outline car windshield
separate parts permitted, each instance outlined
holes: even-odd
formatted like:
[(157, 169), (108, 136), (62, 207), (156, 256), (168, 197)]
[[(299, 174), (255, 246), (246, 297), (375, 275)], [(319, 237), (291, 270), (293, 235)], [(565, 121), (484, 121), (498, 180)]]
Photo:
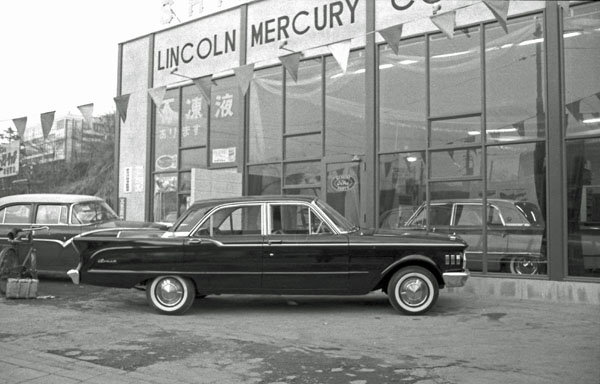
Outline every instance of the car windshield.
[(204, 217), (207, 212), (213, 208), (211, 204), (210, 206), (204, 206), (192, 207), (187, 210), (183, 215), (173, 226), (171, 230), (173, 232), (187, 232), (191, 231), (196, 224)]
[(516, 202), (515, 205), (519, 210), (527, 219), (532, 226), (544, 226), (544, 220), (540, 210), (538, 206), (532, 203), (524, 202)]
[(359, 227), (351, 222), (332, 207), (325, 203), (319, 200), (315, 200), (317, 205), (330, 219), (337, 226), (341, 232), (351, 232), (357, 230)]
[(90, 224), (118, 220), (119, 218), (117, 214), (110, 208), (106, 202), (102, 201), (94, 201), (90, 202), (86, 202), (73, 205), (71, 221), (74, 224)]

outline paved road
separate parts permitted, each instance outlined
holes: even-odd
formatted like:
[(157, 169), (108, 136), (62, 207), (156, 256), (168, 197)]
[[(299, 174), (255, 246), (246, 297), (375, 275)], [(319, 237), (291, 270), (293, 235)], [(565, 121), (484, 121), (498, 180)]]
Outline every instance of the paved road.
[(216, 296), (197, 301), (185, 316), (173, 317), (155, 314), (147, 304), (144, 292), (73, 285), (66, 281), (41, 281), (38, 300), (0, 300), (0, 383), (349, 383), (354, 384), (409, 383), (557, 383), (600, 384), (600, 307), (497, 299), (481, 299), (469, 294), (442, 293), (437, 306), (427, 317), (409, 317), (396, 314), (382, 293), (353, 297)]

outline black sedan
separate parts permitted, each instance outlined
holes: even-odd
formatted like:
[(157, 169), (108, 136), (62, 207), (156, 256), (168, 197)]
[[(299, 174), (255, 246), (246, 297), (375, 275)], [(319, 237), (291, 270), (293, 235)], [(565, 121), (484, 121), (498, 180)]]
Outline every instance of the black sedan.
[(167, 314), (182, 314), (190, 308), (195, 297), (213, 294), (325, 294), (349, 295), (364, 294), (380, 289), (387, 293), (394, 308), (401, 312), (412, 315), (425, 313), (435, 304), (440, 288), (463, 286), (469, 276), (464, 255), (466, 244), (461, 240), (449, 235), (389, 232), (381, 233), (356, 227), (327, 204), (315, 197), (283, 196), (256, 196), (200, 201), (193, 204), (167, 232), (143, 233), (132, 231), (96, 231), (76, 237), (73, 242), (80, 253), (80, 262), (77, 268), (68, 272), (74, 283), (126, 288), (145, 288), (149, 303), (158, 311)]

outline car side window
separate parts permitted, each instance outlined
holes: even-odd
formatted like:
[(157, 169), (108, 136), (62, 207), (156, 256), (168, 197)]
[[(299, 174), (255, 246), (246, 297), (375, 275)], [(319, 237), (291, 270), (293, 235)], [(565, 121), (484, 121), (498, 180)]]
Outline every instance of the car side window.
[(252, 235), (261, 234), (261, 206), (252, 206), (230, 207), (217, 210), (204, 222), (196, 234), (202, 236), (241, 235)]
[(63, 205), (39, 205), (37, 209), (35, 220), (35, 224), (58, 224), (67, 225), (67, 217), (68, 207)]
[(330, 227), (317, 216), (308, 206), (296, 204), (284, 204), (280, 205), (271, 205), (270, 210), (270, 221), (271, 225), (270, 230), (270, 234), (288, 234), (309, 235), (333, 233)]
[(488, 206), (488, 210), (487, 214), (488, 216), (487, 221), (489, 225), (493, 225), (502, 226), (503, 224), (499, 209), (493, 206)]
[(9, 224), (26, 224), (31, 223), (31, 213), (32, 207), (28, 204), (26, 205), (14, 205), (3, 208), (0, 212), (0, 218), (2, 223)]
[[(430, 210), (431, 226), (449, 226), (451, 218), (452, 210), (452, 204), (443, 204), (441, 205), (430, 205)], [(424, 206), (414, 219), (408, 225), (423, 227), (427, 226), (427, 208)]]
[(456, 207), (456, 213), (455, 226), (478, 226), (482, 225), (482, 216), (481, 218), (482, 206), (478, 205), (468, 204), (469, 205), (458, 204)]

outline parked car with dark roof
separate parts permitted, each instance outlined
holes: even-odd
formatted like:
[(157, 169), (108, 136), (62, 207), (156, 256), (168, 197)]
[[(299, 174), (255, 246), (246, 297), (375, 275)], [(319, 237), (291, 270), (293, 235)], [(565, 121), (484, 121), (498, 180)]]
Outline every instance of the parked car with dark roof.
[(167, 229), (164, 225), (146, 222), (128, 221), (120, 220), (118, 216), (103, 199), (95, 196), (67, 194), (20, 194), (0, 198), (0, 246), (7, 245), (7, 234), (14, 228), (39, 227), (43, 226), (49, 228), (35, 231), (34, 244), (37, 250), (37, 267), (39, 272), (43, 274), (57, 274), (66, 276), (68, 270), (77, 266), (79, 258), (75, 249), (71, 244), (71, 240), (75, 236), (88, 231), (110, 228), (128, 228)]
[(386, 292), (393, 307), (401, 312), (413, 315), (425, 313), (435, 304), (440, 288), (463, 286), (469, 275), (464, 256), (465, 242), (448, 235), (391, 232), (386, 234), (359, 228), (318, 198), (299, 196), (255, 196), (201, 201), (194, 203), (167, 232), (161, 235), (126, 231), (113, 231), (114, 237), (109, 239), (106, 232), (87, 233), (75, 238), (74, 243), (81, 255), (79, 266), (68, 273), (75, 283), (125, 288), (140, 287), (145, 289), (149, 303), (159, 312), (167, 314), (182, 314), (190, 308), (195, 297), (213, 294), (249, 294), (358, 295), (381, 289)]

